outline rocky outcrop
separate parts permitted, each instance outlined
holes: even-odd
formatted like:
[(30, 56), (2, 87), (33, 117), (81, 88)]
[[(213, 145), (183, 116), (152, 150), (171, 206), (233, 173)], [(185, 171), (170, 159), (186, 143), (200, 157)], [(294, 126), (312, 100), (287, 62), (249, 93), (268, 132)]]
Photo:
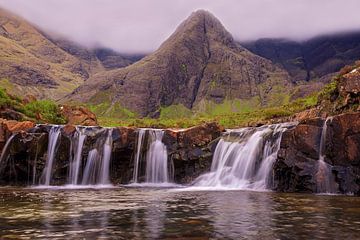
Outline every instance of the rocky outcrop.
[(224, 129), (215, 123), (210, 123), (194, 127), (181, 131), (166, 130), (163, 141), (167, 147), (170, 160), (174, 163), (174, 172), (175, 182), (185, 184), (189, 183), (200, 175), (210, 170), (212, 156), (220, 136)]
[(66, 118), (67, 124), (72, 125), (94, 126), (98, 126), (96, 115), (86, 108), (81, 106), (75, 106), (64, 105), (60, 106), (61, 114)]
[[(291, 192), (316, 192), (317, 175), (318, 171), (320, 151), (320, 141), (325, 119), (315, 118), (303, 121), (293, 129), (286, 131), (283, 135), (277, 160), (274, 167), (274, 176), (275, 184), (274, 189), (278, 191)], [(331, 173), (337, 185), (337, 192), (342, 193), (349, 193), (360, 194), (360, 113), (350, 113), (335, 116), (327, 122), (327, 129), (325, 139), (325, 152), (324, 161), (331, 166)]]
[(339, 82), (339, 93), (343, 100), (342, 108), (348, 108), (355, 105), (355, 106), (359, 106), (360, 102), (360, 61), (357, 62), (357, 67), (353, 69), (349, 72), (340, 77)]

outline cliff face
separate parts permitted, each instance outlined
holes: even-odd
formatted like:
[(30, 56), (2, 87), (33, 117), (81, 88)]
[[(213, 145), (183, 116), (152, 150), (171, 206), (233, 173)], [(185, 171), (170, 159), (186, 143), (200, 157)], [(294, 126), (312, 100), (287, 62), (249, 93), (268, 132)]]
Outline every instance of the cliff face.
[[(274, 166), (274, 176), (275, 184), (274, 188), (278, 191), (291, 192), (317, 192), (317, 182), (324, 180), (325, 176), (319, 176), (320, 146), (322, 132), (324, 131), (324, 123), (325, 119), (317, 118), (305, 120), (293, 129), (286, 131), (283, 135), (277, 161)], [(327, 127), (324, 143), (325, 148), (324, 157), (324, 161), (328, 165), (335, 190), (335, 192), (360, 194), (360, 113), (351, 113), (334, 116), (336, 117), (327, 121), (326, 126)]]
[(157, 51), (138, 62), (128, 67), (97, 74), (89, 79), (86, 83), (73, 92), (71, 98), (76, 101), (99, 103), (106, 101), (113, 104), (119, 103), (124, 107), (138, 113), (142, 116), (153, 115), (160, 107), (174, 104), (182, 104), (188, 108), (193, 108), (208, 100), (219, 103), (226, 99), (249, 99), (256, 96), (265, 104), (268, 96), (286, 90), (290, 85), (287, 73), (281, 69), (274, 66), (271, 62), (253, 54), (237, 44), (232, 37), (215, 17), (206, 11), (197, 11), (181, 24), (173, 34), (160, 47)]

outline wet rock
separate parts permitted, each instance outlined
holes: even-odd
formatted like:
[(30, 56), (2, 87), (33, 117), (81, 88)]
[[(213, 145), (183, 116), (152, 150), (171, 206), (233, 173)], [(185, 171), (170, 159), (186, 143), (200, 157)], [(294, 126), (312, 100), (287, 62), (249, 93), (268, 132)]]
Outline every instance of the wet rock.
[(63, 129), (62, 129), (65, 134), (69, 136), (71, 135), (76, 131), (76, 127), (74, 125), (70, 125), (68, 124), (64, 126)]
[(210, 169), (212, 157), (215, 148), (212, 147), (214, 140), (219, 138), (224, 129), (216, 123), (208, 123), (202, 125), (179, 131), (170, 130), (166, 130), (163, 140), (164, 143), (167, 147), (170, 161), (172, 161), (174, 165), (174, 172), (175, 182), (180, 183), (189, 183), (197, 177)]
[[(316, 118), (310, 119), (300, 122), (298, 126), (285, 132), (282, 137), (280, 149), (278, 153), (278, 157), (274, 166), (274, 176), (275, 184), (274, 189), (278, 191), (289, 192), (316, 192), (316, 175), (318, 171), (320, 142), (323, 122), (324, 124), (325, 119)], [(333, 119), (328, 121), (327, 126), (324, 161), (331, 166), (331, 173), (337, 183), (339, 193), (354, 193), (360, 196), (360, 113), (348, 113), (335, 116)]]

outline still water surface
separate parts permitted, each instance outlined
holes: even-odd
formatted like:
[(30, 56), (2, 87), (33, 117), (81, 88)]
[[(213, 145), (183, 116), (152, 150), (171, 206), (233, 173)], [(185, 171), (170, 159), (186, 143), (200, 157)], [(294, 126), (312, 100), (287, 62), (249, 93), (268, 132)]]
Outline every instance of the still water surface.
[(360, 198), (345, 196), (328, 196), (255, 192), (247, 191), (183, 191), (175, 189), (125, 188), (99, 189), (44, 189), (0, 188), (0, 239), (50, 239), (175, 239), (189, 238), (194, 239), (324, 239), (360, 239)]

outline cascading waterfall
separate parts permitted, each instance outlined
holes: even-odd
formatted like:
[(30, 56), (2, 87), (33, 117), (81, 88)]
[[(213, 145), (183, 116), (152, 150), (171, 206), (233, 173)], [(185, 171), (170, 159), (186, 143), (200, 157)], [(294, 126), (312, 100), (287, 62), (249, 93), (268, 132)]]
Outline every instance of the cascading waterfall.
[(146, 169), (146, 173), (145, 178), (147, 183), (165, 183), (169, 182), (168, 165), (167, 151), (166, 146), (162, 143), (162, 139), (164, 134), (164, 130), (153, 130), (149, 132), (150, 134), (151, 143), (148, 150), (147, 154)]
[(133, 179), (133, 183), (137, 183), (138, 181), (139, 170), (140, 160), (141, 151), (144, 138), (145, 134), (145, 129), (140, 129), (138, 130), (137, 145), (135, 159), (134, 168)]
[(77, 143), (75, 147), (75, 154), (71, 163), (70, 162), (69, 179), (69, 183), (73, 185), (77, 185), (79, 181), (79, 176), (81, 165), (82, 157), (82, 153), (84, 142), (86, 138), (84, 131), (85, 130), (78, 127), (77, 126), (75, 135), (76, 137), (76, 143)]
[(13, 136), (12, 134), (6, 142), (1, 154), (0, 159), (0, 165), (4, 160), (5, 162), (5, 157), (7, 157), (10, 145), (11, 145), (12, 141), (15, 136), (15, 134), (13, 134)]
[(220, 140), (216, 147), (210, 172), (202, 175), (194, 181), (193, 186), (197, 187), (216, 188), (246, 189), (265, 190), (271, 187), (272, 183), (272, 167), (276, 158), (280, 145), (282, 134), (286, 129), (293, 125), (287, 124), (277, 124), (275, 125), (265, 126), (257, 128), (247, 128), (235, 130), (228, 130)]
[(42, 175), (40, 179), (40, 184), (42, 185), (49, 186), (50, 184), (52, 173), (54, 161), (56, 153), (56, 149), (58, 140), (60, 135), (61, 127), (59, 126), (54, 126), (50, 129), (49, 136), (47, 153), (47, 157), (45, 167), (42, 173)]
[(0, 174), (6, 166), (9, 155), (8, 156), (9, 149), (11, 145), (13, 138), (14, 140), (15, 134), (14, 134), (9, 137), (9, 138), (6, 142), (4, 147), (0, 156)]
[(85, 167), (83, 176), (82, 181), (82, 185), (86, 185), (95, 184), (96, 182), (97, 177), (96, 175), (97, 163), (99, 159), (99, 155), (97, 149), (94, 149), (89, 152), (86, 165)]
[[(147, 146), (146, 156), (145, 179), (144, 184), (156, 184), (166, 184), (171, 182), (172, 176), (171, 171), (169, 171), (167, 149), (162, 140), (164, 134), (164, 130), (156, 129), (140, 129), (138, 133), (137, 147), (134, 162), (133, 183), (138, 183), (139, 176), (140, 172), (139, 173), (141, 162), (141, 156), (142, 148)], [(147, 132), (148, 136), (148, 145), (144, 144), (145, 135)]]
[(335, 181), (333, 176), (331, 172), (332, 168), (333, 167), (329, 164), (325, 162), (326, 139), (328, 123), (332, 121), (332, 120), (331, 116), (325, 120), (322, 130), (320, 142), (319, 151), (318, 169), (316, 175), (316, 182), (317, 192), (320, 193), (334, 193), (336, 192)]
[(111, 157), (112, 147), (112, 129), (109, 129), (108, 132), (107, 136), (103, 149), (103, 154), (101, 164), (100, 174), (98, 183), (101, 184), (109, 184), (110, 182), (109, 178), (110, 166)]
[[(112, 147), (112, 129), (107, 129), (107, 136), (104, 143), (103, 142), (102, 155), (96, 147), (89, 152), (84, 171), (82, 181), (82, 185), (92, 185), (96, 184), (101, 185), (110, 184), (109, 174), (110, 170), (110, 166)], [(96, 144), (98, 148), (99, 144)]]

